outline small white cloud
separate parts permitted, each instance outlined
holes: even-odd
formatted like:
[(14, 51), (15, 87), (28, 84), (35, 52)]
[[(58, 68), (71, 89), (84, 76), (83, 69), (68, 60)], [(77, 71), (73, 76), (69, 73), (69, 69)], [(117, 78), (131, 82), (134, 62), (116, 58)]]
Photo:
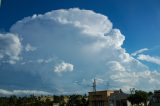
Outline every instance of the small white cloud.
[(57, 72), (58, 73), (70, 71), (70, 72), (73, 71), (74, 66), (72, 64), (63, 62), (59, 64), (54, 67), (54, 72)]
[(27, 62), (22, 62), (21, 65), (25, 65), (26, 63)]
[(54, 61), (54, 58), (49, 58), (47, 59), (39, 59), (38, 58), (37, 63), (46, 63), (46, 64), (51, 62)]
[(20, 55), (22, 47), (21, 44), (19, 37), (17, 35), (9, 33), (5, 34), (0, 34), (0, 58), (1, 62), (13, 64), (20, 59)]
[(55, 60), (53, 59), (55, 58), (49, 58), (45, 60), (45, 63), (49, 63)]
[(139, 54), (149, 50), (148, 48), (145, 48), (138, 50), (131, 54), (133, 56), (135, 56)]
[(160, 65), (160, 57), (155, 57), (148, 55), (146, 55), (142, 54), (137, 57), (140, 61), (141, 60), (153, 63)]
[(29, 44), (27, 44), (25, 48), (25, 49), (27, 52), (30, 51), (34, 51), (38, 48), (32, 46)]
[(38, 59), (37, 62), (40, 63), (44, 63), (45, 60), (43, 59)]

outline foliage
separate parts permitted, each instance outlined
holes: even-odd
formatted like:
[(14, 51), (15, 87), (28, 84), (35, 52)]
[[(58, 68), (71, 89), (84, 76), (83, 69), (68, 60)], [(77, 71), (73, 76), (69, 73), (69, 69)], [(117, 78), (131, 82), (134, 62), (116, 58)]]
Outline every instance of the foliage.
[[(71, 106), (88, 106), (86, 98), (87, 96), (78, 95), (62, 96), (64, 95), (59, 96), (53, 95), (55, 96), (37, 96), (32, 95), (28, 96), (20, 97), (15, 96), (5, 97), (0, 97), (0, 106), (53, 106), (53, 103), (58, 103), (59, 105), (60, 106), (66, 106), (64, 105)], [(49, 99), (48, 97), (52, 98), (53, 99)]]
[(144, 103), (146, 106), (147, 99), (148, 101), (148, 96), (149, 96), (147, 92), (141, 90), (137, 90), (136, 89), (135, 94), (131, 94), (128, 98), (128, 99), (131, 103), (133, 105), (134, 104), (138, 105), (142, 103)]
[(79, 95), (71, 95), (69, 98), (69, 100), (67, 104), (67, 106), (88, 106), (88, 100), (85, 98), (88, 96), (83, 95), (85, 96)]

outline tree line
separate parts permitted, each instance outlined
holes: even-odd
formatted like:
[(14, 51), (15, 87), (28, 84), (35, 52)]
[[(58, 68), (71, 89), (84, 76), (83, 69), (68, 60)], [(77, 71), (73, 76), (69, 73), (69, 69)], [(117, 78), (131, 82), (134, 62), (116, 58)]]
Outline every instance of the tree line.
[[(53, 106), (53, 104), (58, 104), (60, 106), (87, 106), (89, 105), (88, 96), (86, 95), (80, 95), (75, 94), (71, 95), (63, 95), (57, 96), (59, 95), (47, 96), (36, 96), (32, 95), (28, 96), (20, 97), (14, 95), (9, 97), (0, 97), (0, 106)], [(147, 102), (149, 101), (149, 97), (150, 97), (154, 94), (151, 92), (147, 92), (140, 90), (134, 90), (136, 91), (132, 94), (129, 94), (128, 98), (127, 98), (133, 106), (134, 105), (139, 106), (143, 104), (146, 106), (147, 106)]]
[[(79, 106), (88, 106), (88, 100), (86, 98), (88, 97), (84, 95), (75, 95), (77, 94), (73, 95), (64, 96), (64, 95), (59, 96), (55, 95), (51, 96), (36, 96), (32, 95), (23, 97), (18, 97), (14, 95), (9, 97), (0, 97), (0, 106), (53, 106), (53, 104), (58, 104), (60, 106), (76, 106), (74, 105)], [(43, 99), (44, 98), (46, 99)]]

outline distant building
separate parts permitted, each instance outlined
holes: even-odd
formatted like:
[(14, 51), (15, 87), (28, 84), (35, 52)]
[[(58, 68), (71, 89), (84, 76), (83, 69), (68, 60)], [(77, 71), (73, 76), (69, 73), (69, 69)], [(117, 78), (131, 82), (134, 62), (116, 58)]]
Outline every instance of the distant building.
[(116, 91), (112, 90), (107, 90), (103, 91), (99, 91), (93, 92), (89, 92), (89, 106), (129, 106), (131, 105), (127, 100), (128, 95), (124, 93), (120, 90), (114, 90)]
[(54, 101), (54, 97), (52, 96), (37, 96), (37, 98), (36, 96), (37, 100), (45, 102), (46, 100), (53, 101)]
[(53, 103), (53, 106), (59, 106), (59, 103)]

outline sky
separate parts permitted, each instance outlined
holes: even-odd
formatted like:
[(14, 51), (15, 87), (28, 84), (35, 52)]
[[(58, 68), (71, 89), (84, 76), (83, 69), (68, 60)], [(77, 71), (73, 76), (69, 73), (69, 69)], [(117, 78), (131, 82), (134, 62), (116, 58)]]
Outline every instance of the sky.
[(159, 41), (160, 37), (159, 35), (160, 31), (160, 4), (159, 0), (103, 0), (99, 1), (95, 0), (38, 0), (40, 1), (32, 0), (2, 0), (0, 8), (0, 95), (10, 95), (14, 94), (18, 95), (33, 94), (59, 94), (86, 93), (92, 90), (92, 82), (94, 78), (97, 80), (97, 90), (103, 90), (107, 88), (112, 89), (121, 89), (128, 92), (130, 88), (142, 89), (143, 90), (152, 91), (160, 88), (160, 45)]

